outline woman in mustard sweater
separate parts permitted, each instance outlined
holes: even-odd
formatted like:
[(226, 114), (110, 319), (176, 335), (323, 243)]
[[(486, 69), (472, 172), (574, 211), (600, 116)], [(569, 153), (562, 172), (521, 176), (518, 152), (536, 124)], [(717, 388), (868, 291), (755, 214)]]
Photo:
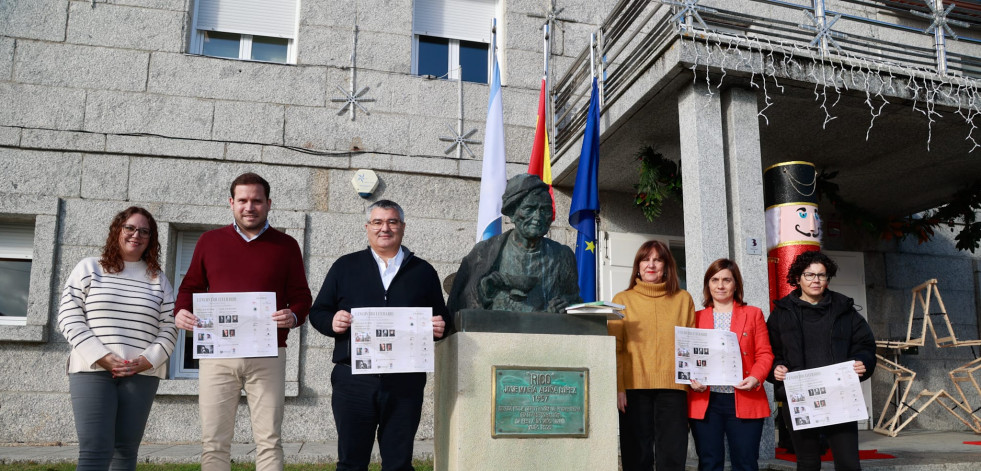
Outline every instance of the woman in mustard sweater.
[(627, 290), (619, 293), (614, 297), (613, 302), (625, 305), (623, 320), (608, 322), (609, 334), (616, 337), (617, 371), (617, 406), (620, 412), (620, 445), (623, 471), (650, 470), (655, 463), (658, 470), (683, 470), (686, 464), (688, 433), (686, 385), (674, 383), (674, 326), (693, 327), (695, 316), (694, 304), (690, 295), (679, 286), (677, 265), (666, 244), (652, 239), (642, 244), (634, 258), (632, 276)]

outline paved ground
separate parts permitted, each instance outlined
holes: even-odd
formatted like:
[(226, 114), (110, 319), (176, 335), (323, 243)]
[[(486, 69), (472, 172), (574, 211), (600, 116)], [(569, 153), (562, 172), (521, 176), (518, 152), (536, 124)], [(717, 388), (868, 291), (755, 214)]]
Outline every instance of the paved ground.
[[(860, 448), (865, 449), (876, 449), (881, 453), (895, 455), (895, 459), (862, 461), (864, 470), (889, 470), (918, 471), (923, 470), (976, 471), (981, 469), (981, 445), (966, 445), (965, 441), (981, 441), (981, 436), (968, 432), (946, 432), (904, 431), (897, 437), (887, 437), (871, 432), (860, 432)], [(73, 444), (57, 445), (0, 444), (0, 464), (30, 461), (42, 463), (72, 461), (77, 457), (77, 446)], [(153, 444), (143, 444), (140, 450), (141, 461), (157, 463), (198, 462), (201, 448), (199, 444)], [(287, 461), (296, 463), (336, 462), (336, 442), (305, 442), (284, 444)], [(238, 444), (233, 446), (232, 454), (235, 461), (252, 461), (254, 457), (254, 447), (247, 444)], [(428, 442), (416, 442), (415, 453), (418, 458), (432, 459), (433, 443)], [(778, 470), (795, 470), (795, 463), (779, 460), (770, 460), (765, 463), (767, 469)], [(823, 469), (833, 469), (833, 463), (825, 463)], [(689, 463), (689, 468), (694, 470), (694, 463)]]

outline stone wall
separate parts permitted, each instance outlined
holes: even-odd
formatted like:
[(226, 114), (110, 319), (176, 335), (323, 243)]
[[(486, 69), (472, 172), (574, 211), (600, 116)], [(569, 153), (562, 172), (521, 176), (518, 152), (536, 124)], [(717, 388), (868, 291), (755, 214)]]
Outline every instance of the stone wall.
[[(845, 226), (841, 239), (825, 239), (825, 247), (835, 250), (863, 251), (865, 255), (865, 276), (867, 304), (864, 308), (876, 339), (905, 339), (912, 298), (911, 289), (928, 280), (935, 278), (945, 308), (958, 340), (979, 340), (979, 274), (981, 270), (981, 253), (962, 252), (955, 248), (955, 233), (944, 227), (939, 228), (930, 242), (920, 244), (913, 238), (900, 241), (879, 241)], [(934, 392), (945, 390), (956, 398), (960, 397), (948, 375), (949, 371), (976, 358), (978, 347), (937, 348), (928, 329), (924, 346), (895, 358), (890, 350), (879, 350), (885, 357), (916, 372), (917, 376), (910, 390), (909, 401), (924, 389)], [(932, 430), (967, 430), (964, 425), (938, 404), (932, 404), (903, 430), (923, 429)], [(893, 382), (893, 375), (880, 368), (872, 379), (874, 421), (878, 420)], [(981, 406), (981, 397), (969, 383), (962, 385), (973, 410)], [(936, 315), (933, 320), (940, 337), (948, 336), (942, 318)], [(935, 300), (931, 305), (930, 313), (940, 313), (939, 305)], [(914, 338), (922, 325), (918, 319), (914, 325)], [(916, 316), (922, 316), (922, 310), (917, 305)], [(835, 217), (829, 208), (828, 216)]]
[[(64, 367), (69, 345), (54, 326), (62, 284), (77, 260), (99, 253), (111, 215), (132, 204), (146, 206), (159, 220), (166, 272), (173, 280), (177, 231), (218, 227), (232, 221), (227, 202), (228, 183), (241, 172), (255, 171), (272, 182), (270, 223), (287, 231), (301, 243), (314, 296), (331, 263), (340, 255), (366, 247), (362, 213), (370, 201), (359, 198), (349, 182), (358, 168), (374, 168), (381, 180), (374, 197), (397, 200), (408, 211), (405, 245), (432, 263), (442, 279), (454, 272), (473, 243), (483, 146), (471, 145), (476, 158), (444, 154), (447, 143), (437, 139), (458, 126), (458, 83), (411, 76), (412, 0), (300, 1), (297, 65), (283, 65), (188, 55), (193, 0), (13, 0), (0, 3), (0, 208), (0, 221), (35, 221), (35, 255), (27, 326), (0, 326), (0, 356), (8, 366), (0, 374), (0, 442), (76, 441)], [(502, 72), (509, 176), (525, 171), (533, 136), (541, 76), (541, 17), (545, 9), (538, 0), (505, 0), (502, 10)], [(306, 326), (291, 333), (290, 363), (295, 384), (288, 393), (283, 435), (287, 441), (335, 439), (329, 383), (331, 340)], [(199, 435), (196, 380), (163, 381), (144, 439), (149, 442), (197, 442)], [(588, 42), (588, 34), (607, 13), (590, 1), (566, 2), (556, 36), (553, 65), (560, 74)], [(350, 89), (354, 21), (358, 21), (357, 88), (369, 87), (368, 115), (359, 111), (354, 122), (333, 99)], [(487, 109), (488, 85), (463, 83), (465, 130), (478, 129), (475, 139), (482, 139)], [(430, 384), (419, 439), (432, 438), (432, 397)], [(236, 441), (251, 441), (247, 408), (238, 409)], [(561, 215), (552, 236), (563, 243), (575, 242)], [(568, 213), (568, 197), (559, 192), (559, 214)]]
[[(358, 197), (349, 183), (356, 169), (373, 168), (382, 180), (374, 197), (398, 200), (407, 210), (406, 246), (434, 264), (442, 279), (453, 273), (473, 242), (483, 147), (471, 146), (477, 158), (444, 154), (447, 143), (437, 140), (457, 127), (458, 83), (410, 76), (412, 0), (300, 1), (297, 65), (281, 65), (188, 55), (193, 0), (65, 0), (5, 0), (0, 9), (0, 220), (35, 222), (35, 248), (27, 326), (0, 326), (0, 356), (7, 367), (0, 371), (0, 442), (76, 441), (64, 368), (69, 346), (53, 326), (64, 278), (80, 258), (98, 254), (110, 216), (131, 204), (146, 206), (160, 221), (166, 272), (173, 279), (177, 232), (229, 224), (227, 185), (240, 172), (257, 171), (273, 184), (271, 222), (300, 240), (313, 294), (335, 258), (366, 246), (362, 213), (369, 202)], [(924, 246), (845, 240), (828, 248), (866, 251), (866, 276), (871, 324), (877, 333), (896, 330), (909, 307), (909, 287), (937, 276), (950, 315), (964, 338), (977, 338), (978, 258), (954, 251), (948, 236), (940, 232), (938, 241)], [(544, 9), (541, 0), (503, 0), (502, 73), (509, 176), (524, 171), (530, 151), (541, 76), (541, 19)], [(291, 334), (291, 381), (283, 433), (285, 441), (336, 439), (330, 408), (329, 370), (332, 341), (305, 326)], [(158, 442), (197, 442), (199, 436), (195, 380), (164, 380), (144, 440)], [(588, 42), (588, 34), (602, 21), (613, 2), (570, 0), (561, 2), (552, 64), (559, 77)], [(660, 220), (649, 224), (632, 205), (631, 187), (603, 194), (601, 230), (683, 236), (681, 204), (671, 203)], [(965, 349), (935, 351), (926, 347), (908, 363), (921, 371), (924, 388), (949, 387), (944, 372), (971, 358)], [(369, 88), (368, 114), (359, 112), (354, 122), (333, 99), (351, 87), (350, 59), (355, 18), (359, 26), (357, 86)], [(463, 84), (465, 130), (477, 129), (476, 139), (484, 138), (488, 85)], [(571, 191), (557, 188), (557, 217), (550, 237), (571, 246), (576, 236), (565, 223)], [(913, 425), (934, 429), (960, 429), (944, 411), (934, 407)], [(433, 438), (432, 382), (418, 439)], [(251, 440), (246, 408), (237, 417), (236, 441)], [(878, 373), (872, 388), (878, 403), (890, 384)], [(632, 173), (636, 168), (616, 168), (609, 171)], [(657, 143), (675, 149), (677, 142)]]

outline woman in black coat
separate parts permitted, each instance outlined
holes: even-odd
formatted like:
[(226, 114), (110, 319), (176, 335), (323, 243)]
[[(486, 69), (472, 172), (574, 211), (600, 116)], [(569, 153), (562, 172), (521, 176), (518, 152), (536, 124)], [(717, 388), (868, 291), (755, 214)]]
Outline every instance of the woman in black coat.
[[(783, 382), (788, 372), (821, 367), (852, 360), (855, 372), (863, 382), (873, 374), (876, 365), (874, 336), (867, 322), (855, 309), (852, 299), (828, 289), (829, 282), (837, 272), (837, 264), (821, 251), (808, 251), (797, 256), (788, 271), (787, 282), (797, 289), (774, 303), (775, 307), (768, 320), (768, 328), (774, 356), (774, 368), (770, 380), (775, 383), (778, 400), (781, 394), (786, 405)], [(836, 470), (859, 470), (857, 421), (790, 432), (797, 456), (797, 470), (818, 470), (821, 466), (820, 458), (821, 452), (820, 438), (824, 434), (833, 453)], [(790, 424), (789, 409), (783, 407), (784, 423)]]

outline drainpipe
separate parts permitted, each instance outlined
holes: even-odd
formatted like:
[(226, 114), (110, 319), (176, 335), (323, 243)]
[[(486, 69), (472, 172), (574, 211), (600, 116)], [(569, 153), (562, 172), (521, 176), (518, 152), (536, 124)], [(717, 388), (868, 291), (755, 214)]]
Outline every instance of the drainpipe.
[[(825, 10), (825, 0), (813, 0), (812, 3), (814, 11), (814, 16), (817, 21), (817, 27), (820, 31), (827, 27), (827, 22)], [(819, 45), (822, 55), (828, 55), (828, 39), (826, 35), (822, 35)]]
[[(947, 69), (945, 31), (943, 25), (937, 25), (934, 29), (937, 70), (938, 74), (943, 75), (947, 75)], [(939, 13), (944, 11), (943, 0), (933, 0), (935, 10)]]

